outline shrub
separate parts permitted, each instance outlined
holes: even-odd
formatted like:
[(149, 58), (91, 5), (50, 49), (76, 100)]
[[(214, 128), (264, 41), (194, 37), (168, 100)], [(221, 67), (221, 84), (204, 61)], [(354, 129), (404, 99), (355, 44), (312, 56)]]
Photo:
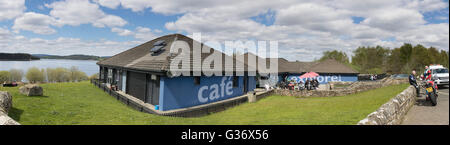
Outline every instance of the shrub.
[(99, 73), (98, 73), (91, 75), (89, 78), (89, 80), (98, 79), (99, 77)]
[(10, 72), (10, 80), (13, 81), (18, 82), (22, 81), (22, 79), (24, 75), (24, 74), (23, 70), (19, 69), (12, 69), (8, 72)]
[(87, 77), (86, 73), (83, 72), (78, 69), (78, 67), (72, 66), (69, 71), (70, 73), (70, 80), (74, 82), (86, 80), (88, 79), (88, 75)]
[(67, 82), (72, 81), (74, 82), (86, 80), (88, 79), (88, 77), (85, 73), (81, 71), (76, 67), (72, 67), (69, 69), (61, 67), (57, 67), (59, 68), (48, 68), (46, 69), (48, 82)]
[(10, 80), (10, 72), (6, 71), (0, 71), (0, 83), (2, 83)]
[(27, 80), (32, 83), (41, 82), (43, 82), (45, 78), (43, 71), (40, 70), (36, 67), (31, 67), (33, 68), (29, 68), (27, 73), (26, 76)]

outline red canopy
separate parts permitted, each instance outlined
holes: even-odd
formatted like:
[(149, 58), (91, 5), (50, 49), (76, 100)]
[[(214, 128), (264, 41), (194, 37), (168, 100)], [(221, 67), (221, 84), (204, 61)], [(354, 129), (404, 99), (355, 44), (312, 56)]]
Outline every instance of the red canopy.
[(313, 78), (318, 76), (320, 75), (314, 72), (308, 72), (310, 73), (306, 73), (300, 76), (300, 78)]

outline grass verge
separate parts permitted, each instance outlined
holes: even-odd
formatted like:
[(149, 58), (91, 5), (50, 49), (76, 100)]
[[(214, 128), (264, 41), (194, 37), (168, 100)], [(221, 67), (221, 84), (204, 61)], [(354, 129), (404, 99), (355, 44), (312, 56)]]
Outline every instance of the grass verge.
[(211, 125), (221, 124), (244, 125), (276, 125), (280, 124), (285, 125), (293, 124), (298, 125), (308, 125), (312, 124), (329, 125), (337, 124), (348, 125), (356, 124), (360, 120), (364, 118), (370, 113), (408, 87), (408, 84), (394, 85), (381, 88), (347, 96), (306, 98), (301, 99), (289, 96), (269, 96), (254, 103), (246, 103), (221, 112), (202, 117), (194, 118), (182, 118), (161, 116), (139, 112), (123, 104), (88, 82), (82, 82), (78, 83), (66, 83), (44, 84), (40, 85), (44, 88), (44, 96), (40, 97), (28, 97), (20, 94), (18, 87), (10, 88), (0, 88), (0, 91), (9, 91), (13, 97), (13, 107), (8, 115), (23, 125), (43, 125), (100, 124), (155, 124), (159, 125), (172, 124), (194, 124)]

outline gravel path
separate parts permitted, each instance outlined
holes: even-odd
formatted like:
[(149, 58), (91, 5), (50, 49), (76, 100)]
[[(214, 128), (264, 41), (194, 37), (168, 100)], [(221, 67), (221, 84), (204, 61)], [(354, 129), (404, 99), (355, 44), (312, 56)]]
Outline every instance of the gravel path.
[(430, 102), (425, 100), (425, 97), (419, 97), (415, 105), (410, 109), (408, 113), (405, 117), (402, 124), (407, 125), (449, 125), (449, 89), (448, 85), (439, 89), (439, 91), (438, 104), (435, 106), (431, 106)]

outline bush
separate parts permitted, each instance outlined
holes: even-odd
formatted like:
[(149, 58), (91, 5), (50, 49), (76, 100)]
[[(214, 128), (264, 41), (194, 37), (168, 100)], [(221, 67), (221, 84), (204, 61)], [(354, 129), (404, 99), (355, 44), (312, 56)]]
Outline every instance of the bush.
[(6, 82), (10, 80), (10, 72), (6, 71), (0, 71), (0, 83)]
[(83, 72), (77, 69), (79, 68), (75, 67), (71, 67), (70, 69), (68, 69), (61, 67), (57, 67), (59, 68), (47, 68), (47, 78), (48, 82), (70, 82), (68, 81), (76, 82), (86, 80), (88, 79), (88, 76)]
[(12, 69), (8, 72), (10, 72), (10, 80), (13, 81), (18, 82), (22, 81), (22, 79), (24, 75), (24, 74), (23, 70), (17, 69)]
[(88, 79), (88, 75), (87, 77), (86, 73), (83, 72), (78, 69), (78, 67), (72, 66), (69, 71), (70, 73), (70, 80), (74, 82), (76, 82), (86, 80)]
[(92, 75), (88, 78), (90, 79), (88, 80), (99, 79), (99, 73), (97, 73)]
[(40, 70), (36, 67), (31, 67), (33, 68), (29, 68), (27, 73), (26, 76), (27, 79), (30, 83), (43, 82), (45, 78), (43, 71)]
[(68, 82), (70, 79), (70, 74), (68, 70), (65, 68), (59, 67), (57, 68), (47, 68), (47, 76), (48, 82)]

